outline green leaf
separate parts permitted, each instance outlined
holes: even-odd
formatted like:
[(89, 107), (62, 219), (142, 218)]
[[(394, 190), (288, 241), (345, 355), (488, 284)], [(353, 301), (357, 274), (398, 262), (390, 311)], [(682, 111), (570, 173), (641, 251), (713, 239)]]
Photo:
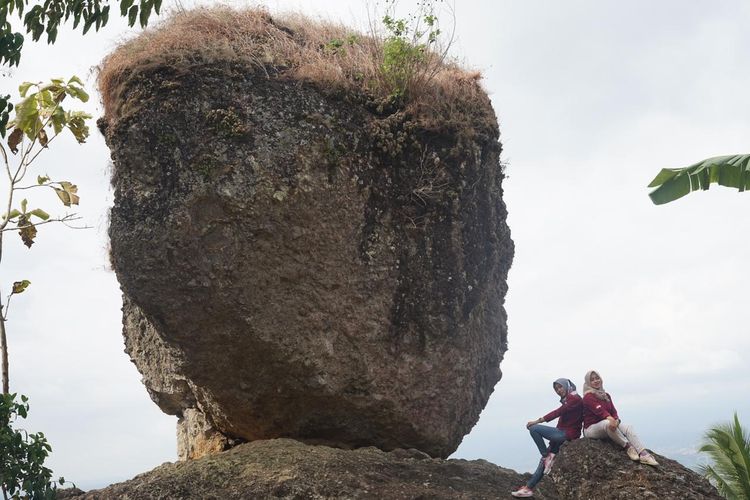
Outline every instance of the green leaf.
[(15, 126), (23, 131), (31, 140), (35, 134), (37, 124), (39, 121), (39, 112), (37, 100), (37, 93), (33, 93), (27, 97), (16, 106), (16, 115), (13, 121)]
[(66, 114), (64, 110), (60, 105), (54, 111), (50, 117), (50, 121), (52, 125), (54, 131), (57, 136), (60, 132), (64, 129), (67, 124), (67, 119)]
[(680, 198), (695, 190), (706, 190), (713, 184), (735, 188), (742, 192), (750, 188), (750, 155), (727, 155), (707, 159), (685, 168), (673, 169), (662, 169), (648, 186), (655, 188), (649, 195), (654, 204), (664, 204)]
[(133, 4), (135, 0), (121, 0), (120, 4), (120, 8), (121, 16), (125, 16), (128, 12), (128, 11)]
[(49, 219), (50, 215), (41, 209), (38, 208), (31, 211), (30, 214), (35, 216), (45, 221)]
[(19, 93), (21, 97), (26, 97), (26, 94), (28, 90), (34, 83), (30, 82), (25, 82), (20, 85), (19, 86)]
[(25, 214), (27, 210), (27, 206), (28, 202), (27, 199), (23, 199), (20, 203), (21, 208), (21, 212)]
[(21, 215), (21, 212), (16, 209), (12, 209), (8, 215), (7, 214), (7, 218), (4, 214), (3, 219), (9, 218), (7, 219), (13, 219)]
[[(110, 7), (111, 6), (106, 6), (102, 9), (101, 20), (101, 24), (105, 26), (108, 22)], [(98, 31), (98, 27), (97, 25), (97, 29)]]
[(44, 184), (50, 180), (50, 178), (49, 177), (45, 175), (46, 176), (38, 176), (37, 180), (38, 184), (39, 185), (40, 185)]
[(80, 111), (74, 112), (66, 112), (66, 120), (68, 128), (79, 143), (85, 142), (89, 135), (89, 129), (86, 124), (86, 120), (91, 118), (91, 115)]
[(96, 20), (96, 16), (92, 16), (85, 20), (84, 26), (83, 29), (83, 34), (85, 35), (89, 30)]
[(79, 99), (83, 102), (87, 102), (89, 100), (89, 96), (87, 92), (83, 88), (72, 86), (68, 86), (65, 90), (66, 93), (72, 97)]
[(29, 280), (23, 280), (21, 281), (17, 281), (13, 283), (12, 289), (12, 293), (14, 294), (18, 294), (23, 293), (30, 284), (31, 284)]
[(131, 6), (128, 12), (128, 23), (129, 27), (133, 27), (137, 19), (138, 11), (138, 6)]
[(150, 16), (153, 5), (150, 0), (141, 0), (141, 3), (139, 20), (141, 28), (146, 28), (148, 24), (148, 20)]

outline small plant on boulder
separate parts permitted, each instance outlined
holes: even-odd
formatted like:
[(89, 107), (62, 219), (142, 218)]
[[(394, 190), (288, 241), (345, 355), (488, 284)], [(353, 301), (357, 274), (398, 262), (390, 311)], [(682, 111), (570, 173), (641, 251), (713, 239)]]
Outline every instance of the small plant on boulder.
[(395, 10), (396, 0), (386, 0), (386, 12), (381, 21), (385, 30), (382, 48), (383, 61), (380, 67), (383, 83), (393, 99), (406, 99), (414, 91), (431, 80), (443, 64), (450, 43), (441, 51), (436, 50), (441, 33), (436, 12), (436, 0), (426, 0), (418, 3), (416, 11), (403, 18), (396, 17)]

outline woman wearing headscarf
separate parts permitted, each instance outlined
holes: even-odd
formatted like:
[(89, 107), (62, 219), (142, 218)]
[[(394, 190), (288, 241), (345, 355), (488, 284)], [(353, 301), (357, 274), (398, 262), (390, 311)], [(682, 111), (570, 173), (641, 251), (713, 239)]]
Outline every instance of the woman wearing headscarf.
[(611, 397), (604, 389), (602, 379), (598, 372), (592, 370), (585, 375), (583, 405), (584, 437), (599, 439), (610, 439), (624, 449), (631, 460), (656, 467), (658, 463), (654, 458), (645, 448), (635, 432), (632, 426), (621, 423), (618, 414)]
[[(560, 398), (561, 406), (558, 408), (535, 420), (527, 422), (526, 426), (542, 457), (535, 472), (525, 486), (510, 494), (515, 497), (533, 497), (533, 488), (541, 481), (542, 477), (550, 471), (561, 444), (568, 440), (576, 439), (580, 437), (582, 421), (582, 399), (576, 392), (576, 387), (569, 379), (561, 378), (553, 381), (553, 388)], [(549, 422), (558, 418), (556, 427), (541, 425), (542, 422)], [(545, 443), (545, 439), (549, 441), (549, 447)]]

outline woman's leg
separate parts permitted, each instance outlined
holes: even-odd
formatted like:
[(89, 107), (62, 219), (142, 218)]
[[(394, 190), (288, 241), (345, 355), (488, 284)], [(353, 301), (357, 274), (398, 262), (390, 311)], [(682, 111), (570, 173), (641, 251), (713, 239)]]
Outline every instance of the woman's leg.
[[(544, 441), (546, 438), (550, 443), (553, 454), (558, 452), (560, 444), (566, 440), (564, 431), (563, 431), (554, 427), (538, 424), (530, 426), (529, 431), (531, 436), (538, 448), (542, 456), (547, 456), (547, 446)], [(552, 444), (557, 442), (556, 446)]]
[(561, 445), (567, 440), (567, 436), (565, 434), (562, 430), (558, 436), (550, 439), (549, 444), (549, 451), (554, 454), (558, 454)]
[(584, 430), (584, 437), (596, 439), (604, 439), (609, 438), (617, 444), (624, 447), (628, 442), (624, 435), (617, 429), (613, 430), (609, 429), (609, 420), (603, 420), (594, 424), (593, 424)]
[(544, 459), (541, 459), (538, 466), (536, 470), (532, 476), (527, 483), (528, 488), (532, 489), (540, 482), (543, 477), (545, 464), (544, 463)]
[(631, 425), (624, 424), (620, 424), (619, 429), (624, 436), (627, 440), (640, 454), (645, 448)]

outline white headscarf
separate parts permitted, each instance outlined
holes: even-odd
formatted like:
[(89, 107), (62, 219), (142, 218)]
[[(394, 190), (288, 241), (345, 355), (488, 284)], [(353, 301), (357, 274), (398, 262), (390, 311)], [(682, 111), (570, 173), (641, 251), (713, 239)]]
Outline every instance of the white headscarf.
[(593, 374), (596, 374), (601, 380), (601, 377), (597, 371), (592, 370), (586, 373), (584, 383), (584, 395), (588, 393), (592, 393), (599, 399), (605, 401), (610, 401), (610, 397), (608, 395), (605, 391), (603, 385), (603, 378), (602, 381), (602, 385), (601, 389), (594, 389), (591, 385), (590, 381)]

